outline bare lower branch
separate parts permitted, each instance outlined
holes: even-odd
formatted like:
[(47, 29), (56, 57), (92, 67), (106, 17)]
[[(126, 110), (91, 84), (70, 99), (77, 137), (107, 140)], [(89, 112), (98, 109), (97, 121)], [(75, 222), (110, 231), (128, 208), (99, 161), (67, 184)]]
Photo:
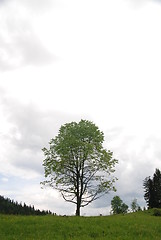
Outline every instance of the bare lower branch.
[(68, 202), (70, 202), (76, 204), (77, 204), (77, 202), (72, 200), (73, 199), (67, 199), (65, 195), (64, 195), (62, 191), (61, 194), (64, 200)]

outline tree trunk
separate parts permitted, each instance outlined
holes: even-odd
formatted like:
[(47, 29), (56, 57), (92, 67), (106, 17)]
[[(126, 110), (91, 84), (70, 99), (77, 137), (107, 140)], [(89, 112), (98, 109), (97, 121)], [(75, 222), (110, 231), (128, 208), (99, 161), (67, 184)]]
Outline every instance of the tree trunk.
[(77, 177), (76, 175), (77, 179), (77, 194), (76, 192), (77, 199), (76, 216), (80, 216), (80, 204), (81, 206), (80, 192), (79, 184), (80, 178), (79, 165), (77, 160)]
[(76, 211), (76, 216), (80, 216), (80, 210), (81, 200), (79, 194), (79, 190), (77, 194), (77, 198)]
[(77, 200), (77, 205), (76, 212), (76, 216), (80, 216), (80, 200)]

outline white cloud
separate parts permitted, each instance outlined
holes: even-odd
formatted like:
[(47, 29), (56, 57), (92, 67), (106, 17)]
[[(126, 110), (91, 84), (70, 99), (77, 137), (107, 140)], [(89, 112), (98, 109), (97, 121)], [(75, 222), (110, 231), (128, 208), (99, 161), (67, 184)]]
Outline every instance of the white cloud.
[(1, 182), (8, 182), (8, 178), (3, 177), (1, 180), (3, 181)]
[(136, 9), (145, 7), (147, 5), (156, 3), (154, 4), (160, 4), (161, 2), (160, 0), (125, 0), (128, 6), (132, 7)]

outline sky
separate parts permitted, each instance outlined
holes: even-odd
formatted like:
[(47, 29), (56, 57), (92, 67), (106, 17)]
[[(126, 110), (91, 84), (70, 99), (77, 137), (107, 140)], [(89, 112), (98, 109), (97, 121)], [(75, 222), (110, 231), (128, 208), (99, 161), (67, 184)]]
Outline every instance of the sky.
[(161, 15), (161, 0), (117, 0), (113, 1), (105, 0), (31, 0), (0, 0), (0, 127), (0, 195), (35, 206), (35, 208), (50, 210), (58, 214), (67, 214), (71, 215), (75, 213), (75, 205), (63, 201), (57, 191), (47, 188), (41, 189), (40, 182), (44, 180), (44, 170), (42, 165), (44, 157), (41, 149), (48, 146), (50, 139), (57, 135), (60, 126), (68, 122), (84, 119), (94, 122), (105, 135), (104, 148), (113, 151), (113, 155), (119, 162), (116, 167), (115, 175), (118, 179), (116, 184), (117, 192), (110, 193), (81, 210), (82, 216), (90, 215), (109, 214), (111, 199), (118, 194), (128, 206), (136, 197), (140, 206), (147, 206), (144, 198), (143, 181), (147, 176), (152, 176), (156, 168), (161, 169), (161, 130), (160, 126), (161, 120), (160, 108), (161, 96), (160, 91), (161, 67), (161, 33), (160, 29)]

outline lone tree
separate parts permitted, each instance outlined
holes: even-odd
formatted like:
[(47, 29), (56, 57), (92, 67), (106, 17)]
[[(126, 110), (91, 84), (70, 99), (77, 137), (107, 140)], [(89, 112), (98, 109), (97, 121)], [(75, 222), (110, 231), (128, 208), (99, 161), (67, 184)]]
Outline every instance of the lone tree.
[(50, 145), (49, 149), (45, 148), (42, 149), (44, 153), (45, 157), (43, 164), (45, 172), (45, 176), (46, 180), (41, 184), (47, 185), (59, 191), (66, 202), (67, 201), (76, 204), (76, 215), (80, 217), (80, 208), (86, 206), (103, 195), (112, 190), (115, 191), (114, 183), (116, 179), (112, 174), (115, 170), (114, 169), (115, 165), (118, 161), (112, 158), (113, 153), (110, 151), (103, 148), (104, 135), (93, 122), (82, 120), (78, 123), (72, 122), (61, 126), (58, 134), (55, 138), (50, 140), (49, 145)]

